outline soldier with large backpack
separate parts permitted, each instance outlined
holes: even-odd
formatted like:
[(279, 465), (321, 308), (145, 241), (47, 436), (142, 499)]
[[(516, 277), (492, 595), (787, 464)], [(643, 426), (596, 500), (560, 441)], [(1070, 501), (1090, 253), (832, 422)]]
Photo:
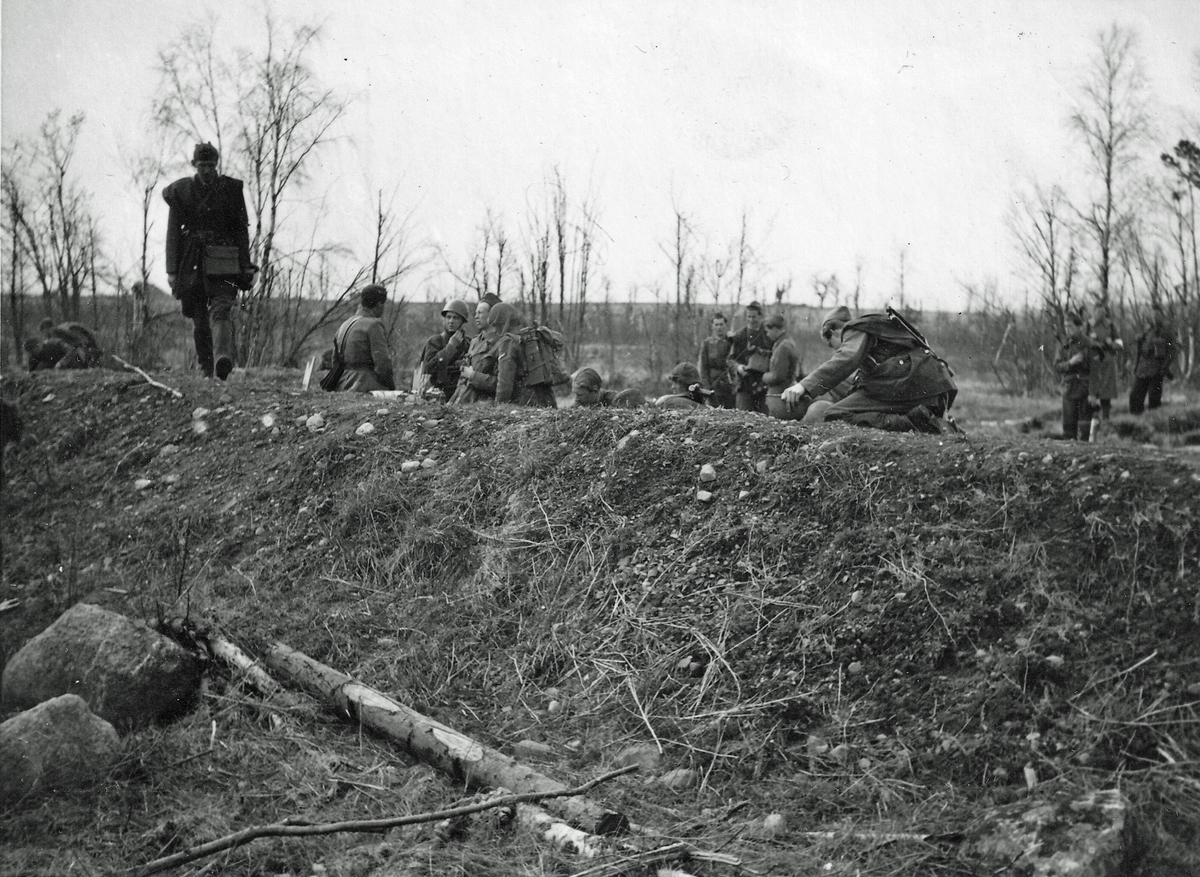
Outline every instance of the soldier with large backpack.
[(782, 394), (783, 401), (791, 406), (818, 398), (853, 376), (849, 394), (836, 402), (811, 403), (804, 421), (840, 421), (892, 431), (939, 433), (957, 431), (947, 414), (958, 391), (947, 364), (930, 349), (920, 332), (890, 307), (886, 313), (867, 313), (855, 319), (844, 305), (826, 314), (821, 329), (822, 337), (835, 352), (832, 357)]
[(496, 403), (508, 403), (536, 407), (558, 407), (553, 388), (556, 384), (569, 382), (570, 378), (561, 365), (558, 354), (564, 344), (560, 334), (544, 326), (526, 326), (513, 306), (501, 302), (491, 307), (486, 316), (487, 323), (499, 336), (499, 353), (495, 397)]

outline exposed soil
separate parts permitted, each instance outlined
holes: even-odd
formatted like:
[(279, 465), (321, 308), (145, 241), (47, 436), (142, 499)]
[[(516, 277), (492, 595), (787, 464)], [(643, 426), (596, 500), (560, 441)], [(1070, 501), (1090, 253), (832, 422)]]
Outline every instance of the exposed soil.
[[(279, 639), (503, 751), (526, 738), (550, 745), (539, 769), (571, 785), (600, 773), (630, 743), (661, 744), (665, 768), (695, 768), (699, 784), (677, 792), (637, 776), (620, 778), (592, 793), (639, 823), (737, 858), (761, 873), (976, 874), (981, 866), (953, 840), (991, 807), (1049, 791), (1120, 788), (1132, 803), (1138, 828), (1130, 873), (1187, 875), (1200, 867), (1200, 476), (1191, 456), (1118, 438), (1090, 446), (1022, 435), (950, 437), (888, 434), (833, 425), (802, 427), (730, 412), (454, 409), (298, 390), (295, 373), (235, 375), (227, 385), (172, 375), (182, 400), (130, 374), (95, 371), (6, 377), (2, 392), (19, 403), (28, 436), (5, 456), (3, 591), (20, 606), (0, 615), (0, 647), (7, 656), (80, 599), (154, 622), (185, 615), (247, 645)], [(42, 797), (1, 818), (0, 873), (110, 873), (254, 824), (296, 815), (324, 822), (438, 808), (465, 794), (400, 751), (315, 708), (274, 714), (217, 664), (197, 711), (164, 728), (126, 738), (126, 760), (101, 788)], [(432, 835), (419, 827), (387, 835), (261, 841), (222, 856), (219, 874), (368, 874)], [(582, 866), (524, 834), (493, 830), (425, 852), (428, 874), (572, 873)], [(754, 829), (768, 813), (783, 814), (788, 830), (768, 839)], [(935, 835), (944, 841), (881, 841), (885, 831)], [(690, 863), (691, 874), (734, 874), (729, 865)], [(427, 459), (436, 465), (405, 474), (402, 463)], [(317, 412), (326, 424), (314, 432), (301, 420)], [(715, 467), (716, 481), (700, 482), (702, 464)]]

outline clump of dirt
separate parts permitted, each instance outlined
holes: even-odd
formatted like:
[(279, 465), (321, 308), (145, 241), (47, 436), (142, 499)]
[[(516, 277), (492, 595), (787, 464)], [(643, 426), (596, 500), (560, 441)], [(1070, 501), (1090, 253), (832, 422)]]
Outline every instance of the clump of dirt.
[[(951, 844), (881, 844), (848, 827), (951, 836), (983, 809), (1047, 788), (1121, 788), (1133, 801), (1148, 849), (1142, 868), (1195, 865), (1200, 793), (1193, 766), (1200, 743), (1200, 508), (1197, 472), (1168, 451), (1116, 441), (1085, 446), (1018, 435), (982, 438), (884, 434), (835, 425), (803, 427), (735, 413), (451, 408), (295, 390), (294, 375), (236, 375), (227, 386), (181, 378), (182, 400), (131, 375), (92, 372), (25, 376), (4, 381), (34, 437), (7, 461), (4, 596), (21, 604), (0, 618), (0, 645), (8, 655), (73, 602), (86, 598), (152, 621), (187, 614), (248, 643), (279, 639), (506, 752), (521, 738), (547, 743), (555, 755), (542, 769), (569, 782), (588, 778), (631, 742), (661, 746), (667, 767), (694, 768), (700, 782), (682, 793), (627, 777), (598, 792), (639, 822), (783, 873), (831, 865), (828, 873), (973, 873), (975, 865)], [(297, 814), (329, 821), (437, 800), (439, 785), (385, 744), (368, 742), (315, 713), (289, 718), (289, 737), (229, 678), (215, 678), (205, 708), (149, 742), (130, 741), (127, 766), (103, 789), (127, 816), (121, 829), (76, 798), (43, 803), (14, 835), (22, 868), (142, 861), (260, 820)], [(248, 846), (222, 864), (222, 873), (293, 872), (354, 848), (350, 840)], [(478, 862), (442, 849), (439, 873), (483, 873), (499, 859), (526, 868), (540, 856), (531, 838), (494, 837), (505, 854)], [(779, 811), (795, 830), (765, 841), (744, 827), (746, 822)], [(216, 804), (212, 769), (229, 772), (238, 807)], [(56, 853), (64, 825), (88, 838)], [(1181, 433), (1196, 413), (1175, 411)]]

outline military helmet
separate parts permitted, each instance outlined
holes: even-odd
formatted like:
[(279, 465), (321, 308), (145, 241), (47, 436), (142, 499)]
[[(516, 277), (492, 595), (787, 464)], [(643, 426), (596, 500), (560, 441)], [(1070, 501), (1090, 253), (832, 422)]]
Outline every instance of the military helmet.
[(464, 322), (469, 322), (470, 318), (470, 313), (464, 301), (457, 299), (451, 299), (446, 302), (444, 307), (440, 312), (442, 316), (453, 314), (460, 316)]

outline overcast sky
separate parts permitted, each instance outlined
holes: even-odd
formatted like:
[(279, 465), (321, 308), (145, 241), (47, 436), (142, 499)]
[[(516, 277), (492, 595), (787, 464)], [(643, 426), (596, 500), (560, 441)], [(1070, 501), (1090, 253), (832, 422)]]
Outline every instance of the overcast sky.
[[(962, 307), (961, 283), (993, 278), (1017, 301), (1022, 289), (1004, 219), (1015, 194), (1033, 180), (1075, 186), (1081, 153), (1065, 124), (1100, 31), (1115, 22), (1137, 31), (1161, 136), (1144, 147), (1148, 167), (1200, 117), (1196, 53), (1200, 46), (1200, 2), (1186, 0), (989, 2), (711, 2), (680, 0), (615, 3), (534, 0), (422, 3), (290, 0), (275, 5), (277, 18), (325, 24), (314, 72), (353, 102), (309, 192), (332, 206), (323, 230), (367, 253), (375, 190), (397, 188), (399, 207), (412, 210), (418, 233), (443, 246), (456, 264), (467, 258), (487, 208), (504, 218), (512, 238), (519, 236), (526, 203), (552, 167), (561, 169), (573, 200), (591, 192), (605, 233), (601, 269), (620, 297), (630, 284), (670, 283), (670, 266), (660, 247), (672, 237), (674, 207), (689, 215), (714, 257), (724, 250), (747, 211), (752, 239), (768, 264), (767, 284), (793, 278), (792, 302), (812, 302), (811, 276), (835, 271), (846, 288), (863, 263), (864, 304), (879, 305), (894, 294), (903, 249), (909, 301), (927, 307)], [(4, 143), (33, 133), (51, 109), (88, 116), (77, 159), (116, 257), (133, 266), (139, 229), (137, 198), (121, 160), (143, 143), (159, 52), (185, 25), (213, 12), (223, 40), (248, 47), (261, 31), (261, 8), (241, 0), (2, 0), (2, 131)], [(411, 298), (440, 297), (454, 290), (449, 278), (434, 278), (406, 291)], [(165, 204), (155, 233), (156, 282), (166, 284), (161, 255)]]

